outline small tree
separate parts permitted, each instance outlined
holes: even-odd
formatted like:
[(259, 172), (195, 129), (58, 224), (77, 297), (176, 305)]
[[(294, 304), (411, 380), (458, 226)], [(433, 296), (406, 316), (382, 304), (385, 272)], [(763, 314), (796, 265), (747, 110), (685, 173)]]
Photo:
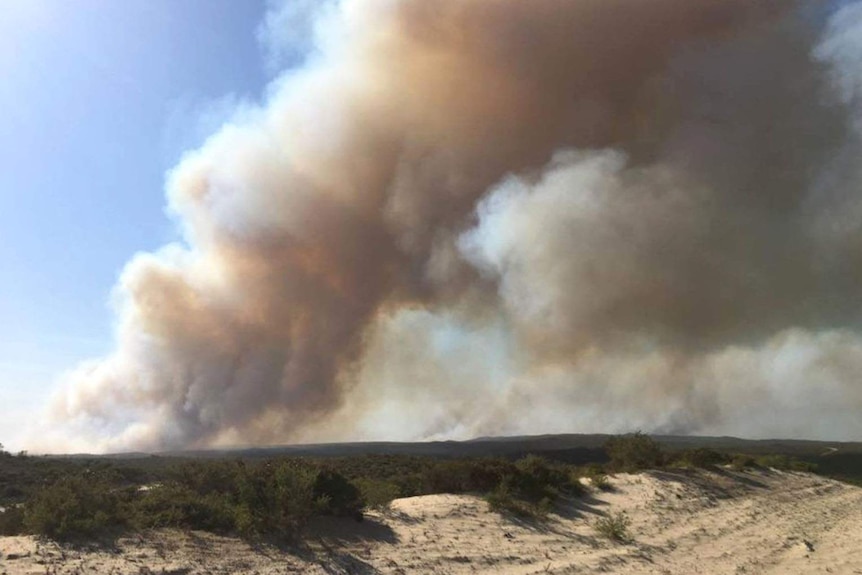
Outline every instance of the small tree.
[(660, 467), (664, 464), (664, 453), (658, 442), (642, 432), (638, 432), (614, 437), (605, 442), (604, 448), (610, 459), (610, 465), (614, 470), (629, 472), (645, 469)]
[(349, 516), (361, 521), (364, 504), (360, 490), (343, 475), (331, 469), (321, 469), (317, 474), (312, 489), (312, 495), (319, 512), (340, 516)]

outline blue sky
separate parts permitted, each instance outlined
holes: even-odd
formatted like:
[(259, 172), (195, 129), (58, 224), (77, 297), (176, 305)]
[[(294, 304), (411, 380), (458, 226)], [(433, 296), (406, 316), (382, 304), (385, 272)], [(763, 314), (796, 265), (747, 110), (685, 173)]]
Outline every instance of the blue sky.
[(0, 361), (0, 442), (14, 449), (16, 434), (40, 407), (58, 375), (81, 361), (110, 351), (113, 316), (109, 309), (110, 292), (123, 265), (135, 252), (155, 249), (176, 237), (174, 225), (164, 213), (164, 173), (177, 163), (183, 152), (199, 144), (238, 101), (259, 98), (269, 77), (265, 54), (256, 32), (266, 13), (267, 4), (259, 0), (0, 0)]

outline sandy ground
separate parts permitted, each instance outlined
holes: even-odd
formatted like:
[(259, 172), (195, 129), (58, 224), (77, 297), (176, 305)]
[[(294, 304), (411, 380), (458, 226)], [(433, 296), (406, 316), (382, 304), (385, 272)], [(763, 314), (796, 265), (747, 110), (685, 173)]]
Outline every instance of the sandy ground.
[[(312, 574), (447, 574), (476, 573), (529, 574), (533, 573), (778, 574), (829, 573), (862, 575), (862, 489), (808, 474), (772, 472), (657, 472), (613, 477), (613, 492), (599, 492), (562, 506), (544, 522), (521, 522), (489, 512), (483, 500), (471, 496), (437, 495), (396, 500), (386, 513), (372, 513), (364, 523), (331, 519), (314, 524), (303, 547), (257, 545), (202, 533), (157, 532), (120, 540), (111, 548), (75, 549), (26, 537), (0, 538), (0, 574), (183, 574), (194, 575), (307, 573)], [(599, 515), (621, 511), (630, 516), (632, 541), (623, 545), (598, 537), (592, 525)]]

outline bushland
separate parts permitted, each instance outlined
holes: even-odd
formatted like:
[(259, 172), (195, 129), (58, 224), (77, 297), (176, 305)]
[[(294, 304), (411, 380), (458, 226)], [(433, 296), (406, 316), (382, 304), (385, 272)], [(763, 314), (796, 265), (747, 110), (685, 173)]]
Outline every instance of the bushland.
[(361, 519), (366, 508), (385, 509), (394, 498), (441, 493), (470, 493), (484, 496), (491, 508), (502, 513), (542, 518), (563, 498), (577, 497), (585, 491), (581, 477), (597, 490), (612, 489), (608, 474), (672, 467), (767, 467), (809, 471), (812, 465), (785, 455), (742, 455), (701, 448), (668, 453), (654, 438), (640, 432), (610, 438), (604, 446), (604, 459), (579, 467), (533, 455), (509, 459), (500, 457), (451, 459), (405, 455), (372, 455), (337, 457), (214, 459), (151, 456), (124, 460), (103, 458), (50, 458), (0, 453), (0, 535), (37, 534), (61, 540), (100, 538), (137, 530), (166, 527), (202, 530), (246, 537), (275, 536), (287, 539), (300, 537), (306, 525), (314, 516), (329, 515)]
[(362, 520), (365, 508), (385, 508), (394, 498), (435, 493), (473, 493), (485, 496), (493, 510), (538, 516), (546, 513), (560, 496), (576, 496), (583, 491), (573, 467), (532, 455), (515, 461), (496, 458), (453, 460), (370, 456), (366, 457), (322, 460), (304, 459), (279, 459), (251, 461), (200, 460), (169, 465), (140, 474), (102, 462), (67, 465), (63, 473), (50, 473), (31, 483), (0, 515), (0, 534), (40, 534), (58, 540), (85, 540), (114, 536), (130, 531), (157, 528), (193, 529), (246, 537), (275, 536), (287, 539), (299, 538), (310, 519), (323, 515), (339, 516)]

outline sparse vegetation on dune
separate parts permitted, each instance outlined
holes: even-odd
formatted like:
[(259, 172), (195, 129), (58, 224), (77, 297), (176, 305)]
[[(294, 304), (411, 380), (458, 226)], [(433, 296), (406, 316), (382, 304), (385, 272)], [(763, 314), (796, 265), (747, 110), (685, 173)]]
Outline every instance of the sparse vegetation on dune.
[(447, 458), (405, 455), (369, 455), (338, 457), (251, 458), (231, 460), (159, 457), (70, 459), (37, 457), (0, 453), (0, 535), (31, 533), (58, 539), (88, 538), (133, 530), (168, 527), (200, 530), (251, 537), (274, 535), (288, 539), (299, 536), (310, 518), (323, 514), (361, 519), (364, 508), (384, 509), (395, 498), (441, 493), (471, 493), (484, 496), (491, 509), (502, 513), (534, 518), (546, 517), (561, 497), (578, 497), (587, 490), (581, 479), (597, 491), (612, 490), (609, 474), (664, 468), (707, 468), (721, 466), (739, 470), (753, 467), (813, 471), (814, 465), (786, 454), (742, 454), (702, 447), (670, 451), (654, 438), (640, 432), (612, 437), (605, 442), (603, 459), (582, 467), (541, 456)]
[(560, 496), (578, 496), (584, 493), (584, 489), (576, 474), (565, 466), (552, 463), (541, 457), (532, 455), (519, 460), (502, 475), (494, 488), (487, 494), (486, 499), (493, 510), (522, 516), (538, 518), (546, 516)]
[(649, 436), (640, 432), (610, 438), (605, 444), (605, 449), (610, 459), (608, 466), (613, 471), (631, 472), (664, 466), (667, 461), (667, 456), (659, 443)]
[(609, 491), (613, 489), (609, 481), (607, 473), (604, 471), (603, 467), (597, 464), (592, 464), (583, 469), (583, 475), (589, 482), (591, 488), (600, 491)]
[(599, 535), (616, 542), (624, 543), (630, 540), (629, 528), (631, 521), (629, 517), (623, 512), (616, 512), (597, 518), (593, 525), (595, 530)]
[[(530, 456), (515, 461), (493, 458), (454, 460), (369, 456), (357, 458), (322, 460), (300, 459), (276, 459), (257, 461), (180, 461), (138, 474), (101, 462), (94, 466), (56, 460), (43, 478), (24, 473), (16, 478), (26, 478), (26, 485), (20, 485), (22, 496), (4, 513), (0, 513), (0, 527), (4, 534), (29, 533), (43, 535), (60, 540), (108, 535), (130, 530), (165, 527), (195, 529), (252, 537), (271, 534), (291, 539), (299, 535), (311, 516), (330, 515), (361, 519), (364, 507), (385, 508), (393, 498), (436, 493), (473, 493), (486, 495), (491, 507), (498, 511), (538, 517), (545, 514), (560, 495), (577, 496), (583, 489), (572, 466)], [(61, 475), (53, 472), (65, 467)]]

